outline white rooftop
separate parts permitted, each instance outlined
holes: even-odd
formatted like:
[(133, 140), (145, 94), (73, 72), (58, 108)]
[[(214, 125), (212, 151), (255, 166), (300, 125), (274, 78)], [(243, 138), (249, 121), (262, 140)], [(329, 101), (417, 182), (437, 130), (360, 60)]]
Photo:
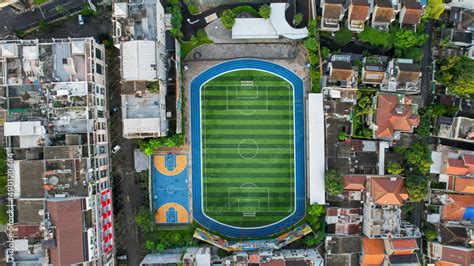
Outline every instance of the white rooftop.
[(309, 160), (308, 171), (308, 179), (310, 204), (325, 204), (325, 182), (324, 178), (325, 170), (325, 135), (323, 101), (323, 94), (310, 93), (308, 96), (308, 138), (308, 145), (307, 143)]
[(4, 125), (4, 136), (36, 136), (41, 135), (45, 133), (40, 121), (27, 121), (23, 122), (5, 122)]
[(128, 10), (127, 5), (129, 5), (125, 2), (120, 2), (118, 3), (114, 3), (114, 11), (113, 16), (116, 17), (127, 17), (128, 15)]
[(286, 3), (271, 3), (271, 14), (269, 19), (257, 18), (237, 18), (232, 30), (232, 39), (276, 39), (282, 36), (291, 39), (302, 39), (308, 36), (309, 33), (306, 27), (302, 28), (293, 28), (286, 20), (285, 14), (286, 8)]
[(124, 136), (126, 136), (132, 134), (145, 134), (156, 133), (154, 134), (161, 132), (160, 125), (161, 121), (160, 118), (136, 118), (132, 119), (124, 119), (123, 122), (123, 132)]
[(144, 81), (156, 81), (158, 73), (156, 69), (157, 65), (156, 50), (156, 45), (154, 41), (139, 40), (137, 41), (133, 41), (125, 42), (121, 44), (122, 61), (122, 71), (123, 79), (127, 81), (141, 80)]
[(232, 39), (277, 39), (280, 37), (276, 31), (269, 20), (260, 18), (237, 18), (234, 25), (232, 29)]

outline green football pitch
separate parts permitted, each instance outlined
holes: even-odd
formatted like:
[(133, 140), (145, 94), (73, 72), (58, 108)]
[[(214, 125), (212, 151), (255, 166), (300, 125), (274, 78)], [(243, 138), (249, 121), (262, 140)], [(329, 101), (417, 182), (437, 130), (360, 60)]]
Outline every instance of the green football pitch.
[(288, 216), (294, 211), (295, 197), (294, 192), (294, 148), (293, 91), (291, 84), (276, 75), (254, 70), (240, 70), (227, 73), (208, 81), (201, 89), (202, 155), (203, 209), (206, 215), (220, 222), (237, 227), (256, 227), (275, 223)]

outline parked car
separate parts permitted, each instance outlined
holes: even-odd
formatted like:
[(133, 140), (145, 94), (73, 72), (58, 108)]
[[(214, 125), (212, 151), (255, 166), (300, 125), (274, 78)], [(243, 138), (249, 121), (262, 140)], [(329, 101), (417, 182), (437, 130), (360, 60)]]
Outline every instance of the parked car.
[(78, 15), (79, 26), (80, 25), (84, 25), (84, 20), (82, 15)]
[(117, 106), (112, 107), (112, 111), (111, 109), (112, 113), (115, 113), (119, 111), (121, 109)]
[(121, 146), (119, 145), (115, 145), (112, 149), (112, 153), (114, 153), (114, 154), (118, 152), (121, 148)]

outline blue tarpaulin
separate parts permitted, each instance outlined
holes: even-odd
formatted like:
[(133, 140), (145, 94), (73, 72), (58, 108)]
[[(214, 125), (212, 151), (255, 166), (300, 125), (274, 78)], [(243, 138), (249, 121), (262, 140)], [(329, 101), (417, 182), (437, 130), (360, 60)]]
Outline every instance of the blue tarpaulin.
[(474, 219), (474, 207), (466, 207), (465, 210), (463, 218), (466, 219)]

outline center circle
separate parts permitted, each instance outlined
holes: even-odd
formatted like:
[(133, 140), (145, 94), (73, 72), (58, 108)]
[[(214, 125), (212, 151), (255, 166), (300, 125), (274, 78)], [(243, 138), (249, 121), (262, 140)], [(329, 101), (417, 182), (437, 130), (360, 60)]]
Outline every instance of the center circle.
[(239, 143), (238, 147), (238, 151), (240, 156), (244, 159), (251, 159), (255, 158), (258, 152), (258, 145), (256, 141), (252, 139), (244, 139)]
[(175, 186), (173, 185), (168, 185), (166, 189), (167, 193), (172, 194), (175, 192)]

